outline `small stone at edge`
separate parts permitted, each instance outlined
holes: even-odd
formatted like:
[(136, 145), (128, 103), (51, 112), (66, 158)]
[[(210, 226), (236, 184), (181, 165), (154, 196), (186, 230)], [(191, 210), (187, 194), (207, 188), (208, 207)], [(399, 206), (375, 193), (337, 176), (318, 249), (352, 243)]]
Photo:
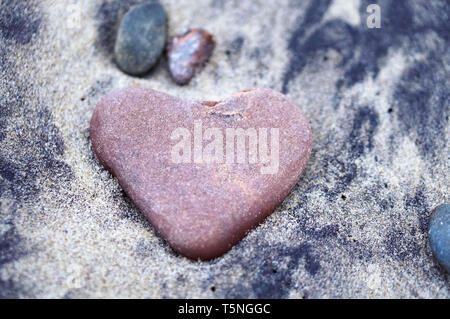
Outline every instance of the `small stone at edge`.
[(450, 204), (446, 203), (437, 207), (434, 211), (430, 221), (429, 232), (429, 236), (430, 246), (433, 253), (435, 257), (444, 268), (450, 273)]

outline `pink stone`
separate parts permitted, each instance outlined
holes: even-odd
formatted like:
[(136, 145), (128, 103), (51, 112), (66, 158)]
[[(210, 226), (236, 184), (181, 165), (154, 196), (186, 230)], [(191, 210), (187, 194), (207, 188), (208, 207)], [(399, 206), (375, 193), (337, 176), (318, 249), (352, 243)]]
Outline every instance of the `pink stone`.
[[(269, 89), (257, 88), (236, 93), (221, 102), (200, 102), (183, 100), (151, 89), (129, 88), (111, 93), (102, 100), (93, 112), (90, 131), (93, 149), (102, 165), (116, 177), (124, 190), (159, 233), (171, 246), (174, 250), (189, 258), (207, 260), (224, 254), (245, 236), (247, 232), (260, 223), (278, 207), (298, 181), (306, 167), (311, 151), (312, 136), (308, 121), (301, 109), (280, 93)], [(235, 132), (239, 128), (248, 135), (243, 148), (239, 148), (238, 140), (227, 139), (227, 132)], [(221, 147), (211, 148), (212, 140), (217, 147), (221, 133), (223, 138), (223, 156), (219, 157)], [(183, 139), (181, 133), (185, 134), (185, 144), (179, 144)], [(262, 154), (270, 155), (264, 163)], [(277, 142), (279, 151), (276, 157)]]
[(201, 70), (207, 62), (211, 56), (215, 46), (214, 37), (204, 29), (192, 29), (183, 35), (174, 37), (169, 45), (167, 49), (169, 69), (172, 77), (176, 83), (182, 85), (188, 83), (195, 74)]

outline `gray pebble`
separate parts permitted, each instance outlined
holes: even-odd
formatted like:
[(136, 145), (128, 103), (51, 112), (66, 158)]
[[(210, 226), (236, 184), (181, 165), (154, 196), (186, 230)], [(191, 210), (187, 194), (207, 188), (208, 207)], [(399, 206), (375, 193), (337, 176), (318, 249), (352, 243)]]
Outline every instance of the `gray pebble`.
[(430, 246), (434, 255), (441, 265), (450, 273), (450, 204), (445, 203), (439, 206), (435, 209), (432, 216), (430, 221), (429, 234)]
[(155, 64), (162, 53), (165, 46), (167, 27), (166, 29), (167, 19), (163, 7), (157, 2), (151, 2), (134, 6), (126, 14), (122, 20), (119, 28), (114, 50), (115, 60), (121, 70), (131, 75), (141, 75), (149, 71)]

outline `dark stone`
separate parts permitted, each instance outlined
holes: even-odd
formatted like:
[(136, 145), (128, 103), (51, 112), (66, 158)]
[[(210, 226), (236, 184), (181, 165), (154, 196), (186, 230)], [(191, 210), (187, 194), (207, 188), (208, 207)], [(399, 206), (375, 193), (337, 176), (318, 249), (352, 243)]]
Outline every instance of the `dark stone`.
[(214, 49), (215, 45), (213, 36), (205, 30), (201, 29), (193, 29), (181, 36), (174, 37), (168, 48), (168, 57), (169, 69), (172, 77), (177, 84), (182, 85), (187, 84), (194, 77), (196, 73), (203, 69), (205, 65), (210, 58)]
[(430, 221), (429, 232), (429, 236), (430, 246), (433, 253), (436, 258), (443, 267), (450, 273), (450, 204), (446, 203), (437, 207), (434, 211)]
[[(205, 102), (185, 101), (151, 89), (129, 88), (112, 93), (103, 99), (96, 108), (92, 116), (90, 130), (93, 149), (101, 163), (116, 177), (126, 193), (174, 250), (190, 258), (210, 259), (222, 255), (243, 238), (247, 232), (265, 219), (284, 199), (295, 185), (305, 169), (311, 150), (312, 137), (308, 121), (300, 109), (281, 94), (272, 90), (256, 88), (237, 93), (221, 102)], [(250, 143), (244, 140), (245, 160), (239, 162), (239, 156), (229, 160), (227, 136), (229, 128), (246, 130), (251, 128), (258, 132), (258, 151), (250, 152)], [(272, 156), (275, 149), (273, 128), (278, 128), (279, 153), (275, 170), (265, 171), (267, 164), (261, 164), (261, 145), (268, 147)], [(208, 161), (205, 156), (207, 146), (212, 144), (211, 137), (206, 137), (208, 127), (217, 129), (221, 137), (214, 135), (214, 140), (220, 139), (223, 153), (219, 160)], [(194, 124), (200, 121), (205, 130), (205, 138), (200, 137), (200, 147), (203, 151), (198, 161), (195, 140), (192, 148), (192, 135), (198, 136)], [(183, 155), (186, 151), (184, 144), (190, 150), (186, 160), (181, 161), (174, 160), (174, 147), (178, 145), (183, 145)], [(249, 163), (250, 154), (259, 153), (259, 161)], [(263, 128), (269, 128), (266, 132), (268, 137), (264, 142), (261, 132)], [(307, 268), (313, 273), (318, 269), (314, 264)], [(184, 128), (183, 140), (179, 134), (173, 134)], [(324, 230), (323, 237), (335, 230)], [(240, 115), (224, 117), (218, 114)], [(180, 155), (180, 150), (176, 149), (175, 154)]]
[(115, 56), (115, 60), (121, 70), (132, 75), (141, 75), (149, 71), (155, 64), (158, 60), (164, 48), (166, 39), (166, 16), (163, 7), (156, 2), (139, 5), (132, 7), (123, 18), (119, 28), (114, 50)]
[(95, 17), (98, 22), (97, 29), (97, 38), (94, 46), (104, 54), (109, 56), (113, 54), (115, 41), (120, 23), (123, 17), (129, 10), (133, 6), (142, 3), (142, 0), (104, 0), (102, 4), (99, 6)]

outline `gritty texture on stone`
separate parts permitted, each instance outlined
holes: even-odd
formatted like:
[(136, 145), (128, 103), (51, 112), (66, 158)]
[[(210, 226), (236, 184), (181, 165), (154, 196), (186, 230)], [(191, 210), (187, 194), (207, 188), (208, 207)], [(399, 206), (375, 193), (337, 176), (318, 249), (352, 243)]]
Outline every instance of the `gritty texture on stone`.
[(429, 234), (430, 242), (430, 246), (436, 258), (449, 273), (450, 271), (450, 204), (446, 203), (439, 206), (435, 209), (431, 218), (430, 223)]
[[(90, 130), (93, 148), (99, 160), (118, 180), (124, 190), (162, 236), (178, 252), (187, 257), (205, 260), (220, 256), (243, 238), (246, 233), (266, 218), (284, 199), (295, 185), (306, 167), (311, 151), (311, 131), (307, 120), (300, 108), (285, 98), (282, 94), (269, 89), (249, 89), (235, 94), (219, 102), (201, 102), (185, 101), (151, 89), (131, 88), (117, 91), (102, 99), (92, 115)], [(266, 146), (268, 150), (252, 149), (250, 136), (245, 143), (243, 161), (239, 157), (238, 138), (234, 137), (231, 144), (229, 132), (232, 128), (249, 134), (255, 129), (256, 146)], [(174, 161), (172, 153), (177, 143), (187, 142), (189, 147), (183, 150), (189, 156), (185, 162)], [(203, 152), (210, 143), (220, 139), (221, 151), (212, 149), (210, 154)], [(181, 128), (188, 131), (189, 137), (179, 141), (180, 137), (174, 134)], [(261, 153), (275, 156), (273, 163), (268, 162), (262, 163)], [(212, 129), (223, 136), (208, 136), (207, 130)], [(199, 137), (202, 155), (195, 148)], [(220, 160), (206, 157), (222, 154)], [(272, 163), (274, 170), (265, 172)], [(266, 130), (265, 141), (260, 130)], [(256, 160), (250, 158), (253, 154), (257, 156)], [(275, 138), (273, 129), (278, 132)]]
[(156, 1), (134, 6), (127, 12), (121, 21), (117, 34), (114, 51), (116, 63), (123, 71), (132, 75), (140, 75), (149, 71), (158, 60), (164, 48), (166, 39), (166, 16), (163, 7)]
[(213, 36), (205, 30), (201, 29), (191, 29), (183, 35), (174, 37), (168, 47), (168, 60), (169, 70), (173, 79), (176, 83), (181, 85), (186, 84), (194, 77), (196, 73), (203, 69), (205, 65), (212, 55), (215, 45)]
[[(428, 242), (428, 225), (434, 207), (450, 202), (448, 140), (450, 134), (448, 93), (450, 68), (448, 3), (444, 1), (304, 0), (257, 1), (187, 0), (161, 1), (170, 19), (169, 36), (181, 34), (190, 28), (201, 26), (216, 36), (217, 45), (211, 60), (189, 85), (181, 87), (174, 84), (163, 60), (144, 78), (128, 77), (112, 61), (113, 51), (102, 41), (111, 36), (117, 14), (127, 1), (110, 0), (24, 1), (1, 1), (0, 14), (0, 137), (1, 141), (0, 164), (0, 296), (73, 298), (80, 297), (132, 297), (147, 298), (219, 297), (306, 298), (355, 297), (450, 298), (449, 276), (435, 260)], [(133, 86), (149, 88), (192, 100), (220, 100), (247, 87), (266, 87), (281, 91), (304, 111), (311, 123), (314, 145), (305, 173), (280, 207), (226, 254), (209, 262), (195, 262), (175, 254), (123, 192), (116, 180), (98, 163), (91, 147), (89, 124), (94, 108), (105, 95), (116, 89)], [(382, 29), (368, 29), (365, 23), (367, 6), (375, 1), (381, 6)], [(81, 22), (74, 27), (67, 21), (69, 4), (80, 4)]]

